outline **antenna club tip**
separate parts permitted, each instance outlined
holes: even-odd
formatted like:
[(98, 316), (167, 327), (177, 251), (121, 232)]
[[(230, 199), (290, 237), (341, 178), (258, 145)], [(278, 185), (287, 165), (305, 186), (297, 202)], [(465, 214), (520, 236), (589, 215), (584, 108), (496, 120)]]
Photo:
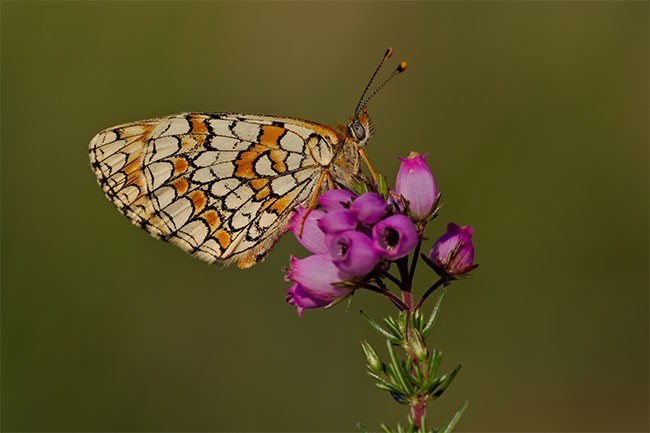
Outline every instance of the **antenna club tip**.
[(393, 53), (393, 49), (390, 47), (388, 47), (384, 56), (384, 60), (386, 60), (391, 57)]
[(397, 69), (397, 72), (402, 72), (407, 69), (407, 68), (408, 65), (406, 61), (402, 61), (399, 65)]

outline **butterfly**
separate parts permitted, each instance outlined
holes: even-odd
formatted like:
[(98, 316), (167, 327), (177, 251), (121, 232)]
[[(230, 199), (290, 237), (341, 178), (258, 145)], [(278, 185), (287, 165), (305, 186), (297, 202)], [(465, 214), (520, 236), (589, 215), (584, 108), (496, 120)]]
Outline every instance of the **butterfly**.
[(284, 233), (294, 209), (301, 203), (313, 208), (320, 192), (337, 187), (350, 188), (360, 170), (360, 159), (364, 160), (372, 175), (376, 176), (363, 149), (368, 143), (373, 130), (366, 108), (368, 102), (392, 77), (406, 69), (406, 62), (402, 62), (387, 79), (368, 96), (368, 89), (384, 63), (393, 53), (389, 48), (371, 77), (349, 122), (336, 128), (299, 118), (237, 113), (187, 113), (117, 125), (99, 132), (90, 142), (89, 153), (91, 166), (104, 193), (124, 215), (153, 236), (176, 245), (185, 251), (205, 261), (225, 266), (234, 263), (241, 268), (247, 268), (264, 259), (272, 247)]

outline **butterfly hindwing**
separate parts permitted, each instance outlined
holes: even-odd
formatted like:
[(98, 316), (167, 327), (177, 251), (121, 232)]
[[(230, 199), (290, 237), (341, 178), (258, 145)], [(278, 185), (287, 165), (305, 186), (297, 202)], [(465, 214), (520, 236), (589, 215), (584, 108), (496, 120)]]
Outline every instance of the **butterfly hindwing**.
[(336, 143), (336, 133), (326, 126), (297, 119), (230, 113), (189, 113), (120, 125), (105, 130), (96, 135), (90, 143), (90, 160), (99, 182), (107, 196), (133, 223), (142, 227), (154, 236), (163, 239), (208, 262), (225, 265), (235, 262), (241, 267), (251, 266), (263, 257), (283, 232), (293, 209), (313, 193), (318, 178), (333, 157), (332, 145)]

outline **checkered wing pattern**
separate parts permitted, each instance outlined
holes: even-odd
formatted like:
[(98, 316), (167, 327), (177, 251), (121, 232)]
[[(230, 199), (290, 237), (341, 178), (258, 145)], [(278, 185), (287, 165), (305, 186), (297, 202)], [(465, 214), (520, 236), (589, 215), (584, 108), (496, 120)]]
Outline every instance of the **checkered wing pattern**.
[(142, 227), (155, 237), (168, 241), (207, 262), (225, 265), (235, 262), (242, 268), (251, 266), (263, 258), (284, 231), (292, 210), (311, 195), (322, 172), (331, 163), (338, 138), (335, 131), (323, 125), (298, 119), (228, 113), (191, 113), (119, 125), (100, 132), (91, 140), (89, 152), (92, 167), (106, 195), (133, 223)]

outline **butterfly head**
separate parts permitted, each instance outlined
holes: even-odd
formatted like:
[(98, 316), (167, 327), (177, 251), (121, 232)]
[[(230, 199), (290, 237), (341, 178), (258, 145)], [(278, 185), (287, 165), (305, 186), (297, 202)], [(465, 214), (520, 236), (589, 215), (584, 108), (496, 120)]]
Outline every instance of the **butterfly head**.
[(352, 119), (347, 125), (348, 136), (360, 147), (365, 147), (368, 143), (372, 134), (372, 124), (365, 108), (361, 113)]
[(379, 71), (385, 62), (391, 57), (393, 50), (389, 47), (385, 53), (384, 56), (372, 75), (358, 103), (351, 121), (347, 125), (347, 129), (348, 135), (359, 147), (363, 147), (367, 145), (372, 134), (372, 124), (367, 113), (367, 105), (380, 90), (395, 76), (404, 71), (407, 67), (407, 63), (403, 60), (394, 71), (385, 79), (383, 83), (378, 86), (369, 94), (370, 87)]

